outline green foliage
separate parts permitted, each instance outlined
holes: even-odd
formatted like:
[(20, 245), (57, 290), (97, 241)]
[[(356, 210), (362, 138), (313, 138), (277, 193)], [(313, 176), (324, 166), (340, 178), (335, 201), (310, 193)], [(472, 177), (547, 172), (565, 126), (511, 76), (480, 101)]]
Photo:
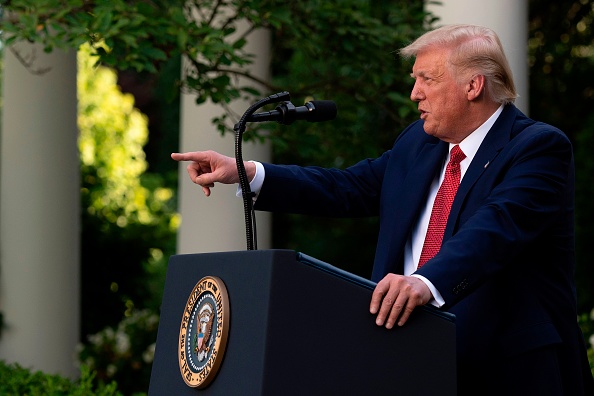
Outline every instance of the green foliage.
[(532, 83), (530, 87), (530, 112), (547, 122), (560, 127), (573, 139), (584, 124), (584, 115), (590, 111), (594, 104), (594, 79), (591, 72), (594, 64), (594, 30), (592, 26), (594, 19), (594, 0), (572, 0), (560, 2), (551, 2), (544, 0), (530, 0), (529, 46), (530, 78)]
[(245, 49), (247, 34), (257, 28), (278, 26), (289, 21), (290, 15), (284, 11), (283, 2), (276, 0), (254, 0), (250, 1), (234, 0), (209, 1), (161, 0), (152, 1), (138, 0), (14, 0), (2, 2), (7, 15), (0, 24), (7, 45), (25, 41), (40, 43), (48, 53), (56, 48), (77, 48), (85, 42), (91, 45), (99, 63), (120, 70), (132, 70), (155, 73), (168, 59), (181, 55), (187, 59), (187, 76), (182, 84), (197, 94), (196, 99), (199, 104), (209, 99), (216, 103), (229, 101), (253, 90), (239, 85), (230, 75), (241, 75), (256, 80), (244, 67), (251, 63), (252, 56)]
[(95, 371), (98, 379), (104, 382), (114, 381), (118, 383), (120, 389), (125, 390), (127, 394), (145, 392), (148, 388), (154, 353), (159, 319), (158, 315), (148, 310), (135, 311), (130, 316), (126, 318), (115, 327), (107, 327), (99, 332), (87, 337), (87, 342), (81, 346), (78, 356), (79, 361), (84, 365)]
[(590, 246), (594, 235), (594, 202), (592, 198), (594, 191), (594, 161), (592, 155), (592, 148), (594, 144), (594, 118), (591, 114), (591, 110), (594, 106), (594, 77), (592, 73), (594, 66), (594, 30), (591, 25), (594, 20), (594, 0), (575, 0), (559, 2), (551, 2), (544, 0), (530, 0), (529, 58), (530, 66), (530, 114), (532, 118), (552, 124), (564, 131), (573, 142), (576, 167), (576, 255), (577, 262), (576, 275), (579, 312), (590, 310), (594, 301), (594, 254)]
[(593, 377), (594, 375), (594, 347), (590, 347), (587, 352), (587, 354), (591, 370)]
[[(408, 97), (413, 82), (409, 76), (413, 63), (401, 60), (397, 51), (422, 33), (425, 21), (432, 21), (423, 9), (423, 3), (399, 0), (381, 1), (325, 1), (289, 2), (292, 24), (282, 25), (274, 32), (272, 73), (275, 85), (283, 87), (292, 94), (296, 106), (311, 99), (329, 99), (337, 102), (338, 118), (330, 123), (297, 123), (290, 126), (266, 125), (274, 146), (274, 162), (343, 168), (365, 158), (378, 156), (391, 147), (399, 132), (417, 117), (416, 106)], [(300, 250), (364, 276), (369, 276), (377, 238), (377, 219), (325, 219), (277, 214), (274, 218), (274, 246)]]
[(578, 290), (579, 312), (585, 311), (594, 304), (594, 269), (591, 265), (594, 261), (594, 254), (591, 247), (594, 236), (594, 203), (592, 199), (594, 195), (594, 159), (592, 155), (592, 149), (594, 145), (594, 116), (580, 118), (584, 123), (583, 127), (579, 129), (574, 139), (574, 150), (576, 165), (576, 244), (577, 258), (576, 279)]
[[(147, 169), (143, 147), (148, 140), (147, 118), (134, 107), (134, 96), (122, 94), (117, 85), (117, 74), (111, 70), (103, 67), (97, 68), (92, 67), (88, 46), (84, 46), (79, 53), (78, 91), (79, 95), (78, 105), (79, 109), (78, 125), (80, 130), (79, 145), (81, 156), (83, 179), (83, 200), (88, 213), (102, 218), (108, 224), (116, 224), (122, 228), (130, 223), (148, 225), (159, 223), (163, 211), (173, 195), (173, 190), (155, 187), (152, 191), (142, 182), (141, 177)], [(178, 217), (170, 215), (171, 219), (170, 227), (175, 230)]]
[[(246, 50), (247, 36), (256, 29), (269, 28), (278, 43), (275, 50), (276, 59), (286, 62), (284, 71), (293, 75), (292, 81), (302, 83), (290, 84), (291, 92), (302, 98), (311, 94), (321, 94), (331, 91), (355, 97), (357, 102), (370, 102), (380, 106), (391, 119), (398, 119), (411, 113), (411, 106), (389, 88), (402, 79), (397, 68), (393, 68), (394, 50), (417, 34), (423, 20), (422, 2), (376, 0), (372, 1), (355, 0), (292, 2), (273, 0), (166, 1), (122, 0), (17, 0), (3, 3), (7, 16), (0, 23), (6, 45), (12, 45), (24, 41), (40, 43), (48, 52), (56, 48), (77, 48), (84, 43), (89, 43), (98, 63), (120, 70), (135, 70), (139, 72), (156, 72), (168, 59), (181, 55), (185, 60), (185, 77), (179, 84), (194, 93), (198, 104), (209, 99), (216, 103), (227, 103), (242, 96), (251, 98), (260, 95), (260, 91), (273, 92), (285, 90), (287, 81), (280, 78), (274, 86), (249, 73), (248, 67), (254, 56)], [(219, 123), (220, 130), (229, 130), (232, 126), (224, 116)], [(307, 60), (314, 60), (314, 64), (306, 64)]]
[(129, 316), (134, 308), (158, 308), (164, 282), (167, 257), (174, 253), (176, 232), (180, 219), (175, 210), (175, 195), (173, 190), (164, 186), (164, 176), (145, 173), (147, 166), (143, 149), (148, 137), (147, 118), (134, 107), (134, 97), (120, 93), (116, 83), (116, 72), (104, 67), (93, 67), (89, 47), (84, 46), (79, 53), (78, 91), (79, 95), (78, 125), (80, 130), (79, 145), (81, 155), (82, 241), (82, 335), (96, 332), (108, 325), (116, 325), (124, 315)]
[(298, 102), (314, 99), (331, 99), (337, 102), (339, 113), (335, 122), (324, 124), (302, 124), (291, 127), (276, 128), (274, 133), (277, 155), (284, 155), (291, 151), (297, 162), (314, 163), (324, 166), (344, 166), (369, 156), (376, 156), (391, 146), (400, 129), (412, 120), (417, 106), (407, 98), (413, 82), (409, 77), (412, 64), (402, 61), (396, 51), (411, 41), (422, 32), (421, 26), (426, 17), (421, 3), (415, 4), (407, 1), (393, 0), (389, 1), (314, 1), (290, 3), (293, 19), (292, 24), (284, 25), (274, 33), (273, 53), (278, 54), (273, 60), (273, 73), (275, 84), (286, 88)]
[(17, 364), (10, 364), (0, 361), (0, 394), (5, 395), (20, 395), (24, 396), (31, 395), (74, 396), (119, 396), (123, 395), (117, 389), (117, 385), (114, 381), (106, 385), (102, 383), (96, 386), (94, 385), (95, 375), (88, 367), (83, 366), (81, 369), (81, 375), (80, 379), (73, 381), (58, 375), (45, 374), (39, 371), (34, 372)]
[(578, 317), (578, 321), (582, 331), (588, 343), (588, 348), (587, 353), (593, 377), (594, 375), (594, 308), (588, 313), (583, 313)]

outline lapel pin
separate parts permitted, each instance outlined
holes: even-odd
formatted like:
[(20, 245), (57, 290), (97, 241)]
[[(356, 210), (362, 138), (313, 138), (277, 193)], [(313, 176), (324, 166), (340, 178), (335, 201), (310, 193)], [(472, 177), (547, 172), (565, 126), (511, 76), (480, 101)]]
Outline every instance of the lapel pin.
[(489, 166), (490, 162), (489, 160), (484, 166), (484, 170), (485, 169)]

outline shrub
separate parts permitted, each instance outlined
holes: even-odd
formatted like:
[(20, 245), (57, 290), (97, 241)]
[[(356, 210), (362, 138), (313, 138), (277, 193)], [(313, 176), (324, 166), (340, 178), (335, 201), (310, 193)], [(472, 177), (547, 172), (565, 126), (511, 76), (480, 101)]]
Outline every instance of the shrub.
[(79, 360), (83, 366), (87, 366), (97, 372), (97, 378), (102, 381), (116, 381), (120, 389), (127, 394), (142, 393), (147, 391), (150, 379), (159, 319), (158, 315), (149, 310), (136, 310), (120, 322), (116, 328), (108, 327), (95, 334), (88, 336), (85, 344), (81, 346), (78, 356)]
[(81, 396), (123, 396), (117, 389), (117, 385), (114, 381), (106, 385), (102, 383), (94, 386), (95, 373), (85, 366), (81, 367), (81, 377), (77, 380), (71, 380), (59, 375), (46, 374), (40, 371), (34, 371), (23, 367), (16, 363), (10, 364), (0, 361), (0, 395), (45, 395), (60, 396), (64, 395)]
[(585, 313), (581, 314), (578, 318), (578, 322), (585, 337), (588, 342), (588, 350), (587, 352), (591, 370), (594, 377), (594, 307), (589, 313)]

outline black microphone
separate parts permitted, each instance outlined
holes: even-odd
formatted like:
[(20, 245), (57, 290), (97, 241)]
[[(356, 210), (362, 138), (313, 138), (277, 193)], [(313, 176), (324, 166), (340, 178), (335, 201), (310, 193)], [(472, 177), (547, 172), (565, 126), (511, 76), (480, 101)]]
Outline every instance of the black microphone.
[(306, 102), (304, 106), (295, 107), (290, 101), (286, 101), (277, 106), (275, 110), (253, 114), (247, 118), (247, 122), (258, 122), (275, 121), (281, 124), (288, 125), (297, 120), (304, 120), (310, 122), (319, 122), (332, 120), (336, 118), (337, 112), (336, 104), (332, 101), (326, 100), (314, 101)]

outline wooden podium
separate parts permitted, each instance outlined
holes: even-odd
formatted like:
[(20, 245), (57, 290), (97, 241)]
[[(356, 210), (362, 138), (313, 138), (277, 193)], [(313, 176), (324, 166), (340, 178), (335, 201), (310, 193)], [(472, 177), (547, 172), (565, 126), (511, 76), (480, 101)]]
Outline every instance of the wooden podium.
[[(374, 283), (302, 254), (284, 249), (171, 256), (168, 268), (149, 392), (150, 396), (173, 395), (327, 395), (456, 395), (456, 362), (455, 327), (453, 315), (428, 307), (416, 308), (405, 326), (388, 330), (374, 324), (375, 316), (368, 312)], [(205, 277), (216, 277), (224, 282), (228, 295), (228, 335), (225, 350), (216, 375), (204, 389), (190, 387), (181, 375), (179, 350), (181, 326), (189, 299), (198, 281)]]

